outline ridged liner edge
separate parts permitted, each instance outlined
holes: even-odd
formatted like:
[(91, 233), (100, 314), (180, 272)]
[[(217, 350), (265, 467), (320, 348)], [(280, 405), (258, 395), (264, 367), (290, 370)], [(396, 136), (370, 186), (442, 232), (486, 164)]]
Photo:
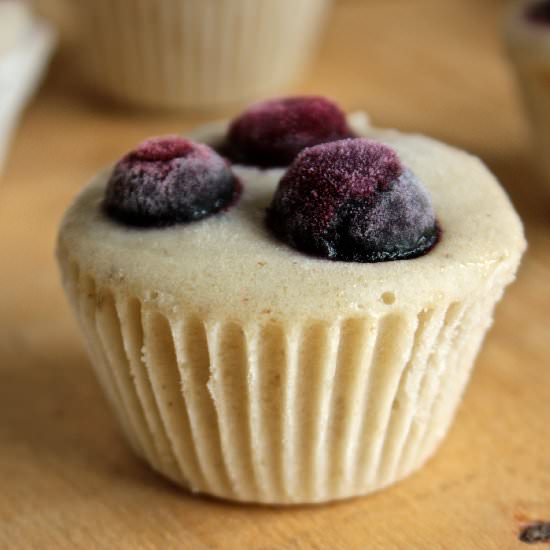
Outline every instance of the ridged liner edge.
[(231, 321), (201, 319), (192, 314), (170, 318), (137, 298), (123, 296), (114, 289), (98, 288), (91, 274), (82, 273), (75, 262), (62, 262), (65, 286), (85, 334), (93, 366), (132, 448), (157, 470), (185, 488), (230, 499), (268, 503), (295, 503), (318, 502), (361, 495), (388, 485), (419, 468), (434, 451), (447, 430), (459, 402), (483, 336), (490, 323), (493, 306), (498, 297), (490, 283), (481, 301), (472, 295), (467, 303), (455, 302), (426, 308), (411, 316), (395, 310), (378, 319), (369, 317), (342, 319), (329, 324), (316, 321), (285, 326), (277, 323), (243, 326)]
[(195, 107), (246, 101), (277, 90), (297, 76), (309, 58), (327, 11), (329, 0), (280, 0), (276, 2), (259, 2), (255, 0), (200, 0), (156, 2), (153, 10), (150, 0), (98, 0), (91, 2), (80, 0), (81, 18), (86, 23), (81, 38), (85, 60), (79, 64), (87, 69), (96, 86), (122, 99), (160, 105)]

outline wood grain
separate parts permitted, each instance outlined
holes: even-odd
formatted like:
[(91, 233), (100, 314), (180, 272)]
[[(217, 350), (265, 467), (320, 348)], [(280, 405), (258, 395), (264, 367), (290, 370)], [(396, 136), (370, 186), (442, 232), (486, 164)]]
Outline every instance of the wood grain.
[(502, 3), (495, 0), (344, 0), (337, 5), (315, 66), (298, 91), (323, 93), (335, 97), (348, 109), (368, 109), (376, 123), (428, 133), (479, 154), (500, 177), (525, 221), (530, 246), (518, 279), (497, 310), (495, 324), (484, 347), (458, 417), (439, 453), (422, 471), (397, 486), (367, 498), (326, 506), (283, 509), (242, 506), (188, 495), (165, 482), (134, 457), (123, 442), (90, 369), (77, 330), (61, 292), (52, 252), (57, 224), (70, 198), (96, 170), (115, 159), (144, 136), (181, 131), (205, 119), (178, 114), (139, 113), (116, 109), (86, 98), (59, 58), (19, 129), (0, 189), (0, 549), (263, 549), (471, 549), (496, 550), (525, 548), (517, 538), (521, 524), (550, 518), (550, 455), (546, 444), (550, 419), (550, 197), (530, 168), (528, 134), (513, 82), (498, 40), (498, 21)]

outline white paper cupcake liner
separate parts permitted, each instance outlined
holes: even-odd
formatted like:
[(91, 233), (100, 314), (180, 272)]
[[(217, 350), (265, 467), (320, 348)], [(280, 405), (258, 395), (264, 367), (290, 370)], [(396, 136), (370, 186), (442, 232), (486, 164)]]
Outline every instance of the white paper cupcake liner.
[(127, 294), (120, 286), (98, 288), (92, 274), (84, 272), (62, 251), (60, 257), (66, 289), (84, 330), (93, 364), (131, 446), (157, 470), (188, 489), (230, 499), (267, 503), (313, 503), (362, 495), (396, 482), (421, 466), (433, 453), (451, 423), (480, 344), (491, 321), (493, 308), (502, 293), (502, 275), (496, 270), (491, 279), (464, 300), (431, 304), (416, 313), (395, 311), (378, 318), (367, 316), (291, 325), (274, 323), (241, 326), (234, 320), (200, 318), (192, 312), (183, 316), (160, 310), (151, 301)]
[(516, 70), (523, 99), (533, 134), (534, 144), (535, 161), (549, 190), (550, 188), (550, 71), (550, 52), (546, 66), (528, 64), (527, 66), (522, 66), (519, 61)]
[(19, 121), (22, 112), (38, 86), (46, 68), (56, 40), (54, 30), (41, 20), (35, 20), (31, 15), (26, 5), (21, 2), (2, 2), (0, 6), (0, 176), (8, 153), (12, 135)]
[(240, 103), (280, 91), (302, 71), (311, 53), (326, 15), (330, 0), (134, 0), (79, 0), (75, 6), (80, 30), (81, 68), (98, 90), (124, 101), (155, 106), (204, 108)]
[(527, 9), (539, 0), (520, 0), (510, 4), (505, 22), (505, 37), (509, 56), (513, 64), (518, 81), (521, 94), (533, 133), (535, 161), (547, 186), (550, 190), (550, 111), (550, 33), (547, 26), (528, 21), (525, 14)]

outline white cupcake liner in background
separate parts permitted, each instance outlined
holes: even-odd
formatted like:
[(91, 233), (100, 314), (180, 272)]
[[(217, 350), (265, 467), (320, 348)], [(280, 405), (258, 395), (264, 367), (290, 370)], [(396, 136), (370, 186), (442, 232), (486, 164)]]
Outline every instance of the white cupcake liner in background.
[(511, 4), (508, 10), (505, 22), (505, 37), (509, 56), (513, 64), (526, 110), (533, 133), (535, 160), (546, 184), (550, 189), (550, 29), (545, 25), (538, 25), (527, 20), (525, 16), (526, 11), (530, 6), (540, 2), (540, 0), (520, 0)]
[(201, 318), (191, 312), (184, 317), (162, 310), (145, 298), (128, 295), (123, 286), (99, 287), (92, 273), (83, 272), (62, 248), (59, 255), (66, 289), (84, 332), (96, 371), (131, 446), (155, 469), (190, 490), (241, 501), (281, 504), (321, 502), (366, 494), (395, 482), (419, 468), (433, 453), (450, 426), (481, 342), (492, 319), (492, 309), (503, 293), (504, 278), (498, 269), (486, 283), (461, 300), (439, 300), (418, 311), (400, 310), (378, 317), (368, 315), (325, 322), (312, 320), (302, 324), (240, 324), (233, 320)]
[(72, 5), (77, 18), (79, 61), (80, 68), (97, 90), (125, 102), (154, 106), (194, 108), (206, 108), (241, 103), (280, 91), (299, 75), (310, 58), (331, 0), (93, 0), (79, 0)]
[(20, 115), (39, 83), (47, 64), (55, 43), (55, 34), (51, 28), (41, 20), (32, 17), (26, 5), (22, 2), (3, 2), (0, 7), (0, 176), (8, 149), (11, 137), (19, 119)]

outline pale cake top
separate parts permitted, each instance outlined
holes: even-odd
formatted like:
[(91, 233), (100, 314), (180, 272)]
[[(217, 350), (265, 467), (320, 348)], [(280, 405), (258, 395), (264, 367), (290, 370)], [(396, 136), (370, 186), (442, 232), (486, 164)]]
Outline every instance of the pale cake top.
[[(59, 237), (59, 253), (65, 261), (75, 261), (83, 272), (89, 272), (99, 284), (140, 299), (166, 311), (196, 313), (209, 319), (233, 319), (242, 322), (273, 319), (290, 322), (308, 319), (327, 320), (366, 315), (383, 315), (392, 310), (418, 310), (480, 292), (497, 277), (511, 282), (525, 247), (522, 225), (507, 196), (494, 177), (478, 158), (430, 138), (371, 128), (363, 114), (349, 116), (350, 125), (357, 134), (379, 140), (395, 149), (404, 165), (419, 177), (429, 191), (442, 232), (441, 240), (427, 255), (414, 259), (375, 263), (335, 262), (306, 255), (277, 240), (265, 226), (265, 214), (283, 169), (262, 170), (237, 165), (232, 168), (244, 187), (239, 202), (228, 210), (196, 222), (163, 228), (135, 228), (113, 221), (104, 214), (101, 205), (110, 170), (101, 173), (81, 192), (65, 216)], [(200, 128), (192, 137), (211, 143), (219, 141), (225, 132), (225, 123)]]

